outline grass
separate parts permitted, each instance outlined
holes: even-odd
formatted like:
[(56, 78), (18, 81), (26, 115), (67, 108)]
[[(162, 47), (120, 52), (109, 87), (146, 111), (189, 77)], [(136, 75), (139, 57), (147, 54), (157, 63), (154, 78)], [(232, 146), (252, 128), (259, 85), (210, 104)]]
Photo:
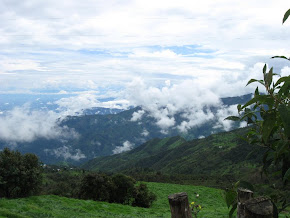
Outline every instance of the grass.
[[(146, 183), (149, 189), (157, 195), (157, 199), (153, 204), (151, 208), (132, 207), (127, 205), (116, 204), (112, 204), (105, 202), (98, 202), (87, 200), (81, 200), (62, 197), (51, 195), (36, 196), (19, 199), (0, 199), (0, 218), (6, 217), (13, 218), (20, 218), (33, 217), (37, 218), (52, 217), (68, 218), (87, 217), (102, 217), (106, 218), (133, 217), (151, 218), (158, 217), (171, 217), (168, 199), (168, 195), (180, 192), (187, 192), (189, 197), (189, 203), (193, 201), (202, 205), (203, 208), (197, 216), (201, 218), (224, 218), (228, 217), (228, 210), (224, 201), (221, 195), (222, 190), (200, 186), (157, 183)], [(199, 193), (199, 198), (197, 198), (195, 193)], [(282, 215), (281, 217), (286, 217)]]
[[(204, 207), (198, 216), (207, 218), (214, 217), (227, 217), (227, 208), (221, 196), (221, 190), (199, 186), (184, 185), (157, 183), (146, 183), (149, 189), (155, 193), (158, 197), (151, 208), (145, 208), (133, 207), (126, 205), (116, 204), (112, 204), (105, 202), (96, 202), (88, 200), (69, 199), (68, 198), (50, 195), (42, 196), (36, 196), (19, 199), (0, 199), (0, 217), (12, 217), (16, 218), (25, 217), (107, 217), (170, 217), (170, 210), (168, 200), (168, 195), (179, 192), (187, 192), (189, 197), (189, 202), (194, 201)], [(195, 192), (201, 196), (197, 199), (195, 197)]]

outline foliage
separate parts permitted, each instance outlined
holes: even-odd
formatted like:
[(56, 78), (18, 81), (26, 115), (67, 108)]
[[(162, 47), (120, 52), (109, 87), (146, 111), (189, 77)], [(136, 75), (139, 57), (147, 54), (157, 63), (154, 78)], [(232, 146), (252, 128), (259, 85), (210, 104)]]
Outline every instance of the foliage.
[(194, 200), (193, 202), (191, 202), (190, 206), (192, 213), (193, 214), (195, 218), (197, 218), (198, 214), (202, 209), (202, 206), (199, 204), (195, 204)]
[(114, 186), (113, 196), (114, 202), (124, 204), (131, 204), (133, 200), (134, 185), (136, 182), (134, 179), (128, 176), (121, 174), (117, 174), (113, 176), (112, 179)]
[[(160, 128), (155, 124), (156, 120), (152, 117), (144, 115), (142, 118), (141, 122), (132, 122), (131, 119), (133, 113), (140, 110), (141, 108), (139, 107), (132, 109), (115, 114), (109, 114), (103, 115), (99, 114), (91, 115), (68, 117), (59, 124), (65, 126), (76, 131), (80, 137), (67, 139), (66, 147), (64, 147), (62, 140), (56, 139), (51, 139), (39, 138), (31, 142), (19, 142), (18, 147), (20, 152), (23, 153), (33, 152), (39, 157), (41, 161), (47, 164), (55, 164), (64, 161), (75, 165), (79, 165), (98, 156), (105, 156), (112, 155), (116, 146), (123, 146), (124, 141), (128, 141), (137, 146), (141, 145), (140, 136), (143, 140), (147, 140), (155, 138), (162, 138), (166, 135), (160, 132)], [(201, 135), (207, 136), (213, 132), (223, 131), (223, 128), (213, 129), (213, 127), (216, 121), (212, 121), (195, 128), (190, 129), (183, 137), (187, 140), (199, 137)], [(231, 105), (239, 103), (243, 103), (247, 100), (242, 97), (237, 97), (235, 98), (228, 98), (222, 99), (225, 105)], [(72, 154), (72, 158), (66, 158), (61, 155), (55, 155), (53, 151), (55, 149), (63, 149)], [(180, 134), (180, 131), (176, 128), (169, 128), (167, 136), (175, 136)], [(180, 114), (174, 118), (177, 124), (182, 122), (184, 119)], [(0, 149), (7, 145), (10, 143), (0, 140)], [(148, 136), (141, 135), (145, 129), (149, 131)], [(216, 109), (212, 108), (213, 112), (215, 113)], [(78, 153), (85, 155), (77, 155)]]
[(136, 206), (148, 208), (152, 205), (153, 201), (155, 201), (157, 197), (156, 196), (156, 195), (149, 191), (147, 185), (143, 183), (142, 183), (135, 187), (135, 189), (133, 195), (134, 200), (133, 201), (132, 206)]
[(66, 170), (63, 170), (59, 172), (45, 172), (44, 177), (45, 175), (45, 177), (41, 190), (41, 194), (50, 195), (57, 195), (65, 197), (77, 198), (79, 194), (81, 175), (75, 174), (75, 172), (71, 172)]
[(127, 205), (87, 200), (82, 200), (49, 195), (10, 200), (4, 199), (0, 199), (0, 217), (79, 217), (136, 217), (148, 218), (157, 217), (170, 217), (170, 208), (168, 202), (168, 195), (184, 191), (188, 193), (190, 203), (195, 197), (195, 192), (200, 193), (199, 202), (203, 207), (203, 208), (198, 215), (201, 217), (213, 218), (224, 217), (227, 212), (226, 204), (222, 201), (222, 197), (220, 195), (221, 190), (217, 189), (199, 186), (158, 183), (143, 183), (146, 184), (149, 190), (157, 195), (157, 199), (152, 204), (151, 208), (134, 207)]
[(96, 201), (102, 201), (113, 202), (113, 198), (112, 198), (114, 186), (111, 178), (108, 176), (104, 174), (92, 174), (92, 173), (84, 176), (82, 180), (80, 185), (79, 196), (82, 199), (88, 199)]
[(249, 190), (254, 191), (254, 189), (253, 185), (245, 181), (239, 181), (235, 183), (230, 186), (232, 187), (226, 189), (224, 193), (223, 191), (223, 196), (229, 210), (229, 216), (230, 218), (234, 216), (233, 215), (235, 211), (237, 208), (238, 203), (237, 198), (238, 198), (237, 193), (237, 189), (240, 188), (244, 188)]
[(12, 198), (23, 197), (29, 196), (38, 192), (42, 181), (42, 168), (39, 161), (37, 156), (33, 154), (26, 154), (22, 155), (19, 151), (13, 151), (7, 148), (0, 152), (0, 197)]
[[(269, 172), (273, 173), (271, 177), (274, 178), (278, 174), (283, 181), (285, 190), (290, 177), (290, 98), (290, 76), (281, 77), (275, 82), (275, 76), (279, 76), (273, 72), (273, 67), (268, 70), (266, 63), (263, 68), (263, 80), (251, 79), (246, 85), (256, 82), (266, 90), (262, 94), (257, 86), (253, 98), (243, 105), (238, 105), (239, 117), (231, 116), (225, 119), (236, 121), (246, 121), (251, 127), (247, 134), (246, 140), (250, 143), (259, 145), (267, 149), (263, 158), (263, 172), (269, 175)], [(282, 197), (281, 202), (275, 202), (281, 205), (277, 212), (280, 212), (290, 204), (286, 194), (286, 197)], [(290, 14), (290, 9), (285, 13), (282, 24), (286, 21)], [(284, 56), (275, 56), (271, 58), (280, 58), (290, 60)], [(234, 209), (235, 202), (227, 201), (232, 207)], [(233, 196), (229, 191), (227, 196)], [(237, 199), (234, 196), (233, 199)]]
[(187, 142), (180, 137), (174, 137), (162, 139), (153, 139), (138, 147), (128, 152), (110, 156), (97, 158), (83, 165), (88, 169), (105, 172), (110, 172), (115, 173), (120, 172), (131, 176), (138, 180), (146, 181), (165, 182), (177, 182), (183, 184), (189, 184), (184, 181), (190, 182), (194, 180), (199, 184), (203, 185), (210, 180), (215, 180), (212, 185), (222, 187), (239, 179), (245, 180), (245, 177), (253, 177), (253, 179), (260, 179), (259, 175), (254, 178), (254, 175), (259, 174), (257, 167), (262, 160), (262, 154), (265, 149), (258, 146), (254, 146), (255, 150), (253, 152), (253, 146), (238, 137), (247, 133), (247, 129), (238, 129), (233, 131), (215, 134), (203, 139), (198, 139)]
[(146, 184), (142, 184), (136, 185), (136, 181), (131, 177), (120, 174), (110, 175), (102, 173), (86, 172), (82, 169), (74, 168), (67, 169), (66, 167), (58, 167), (56, 171), (52, 166), (47, 166), (45, 169), (45, 180), (42, 186), (42, 190), (41, 194), (48, 195), (57, 195), (65, 197), (75, 198), (98, 201), (104, 201), (112, 203), (128, 204), (140, 207), (150, 207), (156, 196), (148, 190)]
[[(273, 72), (273, 66), (267, 73), (267, 66), (265, 63), (263, 70), (263, 80), (252, 79), (246, 84), (248, 85), (254, 82), (260, 83), (265, 89), (266, 94), (260, 94), (258, 87), (255, 89), (254, 97), (243, 106), (239, 105), (238, 106), (239, 117), (230, 116), (226, 119), (233, 120), (247, 121), (248, 124), (252, 126), (247, 135), (247, 140), (252, 144), (257, 144), (265, 147), (268, 149), (263, 159), (264, 171), (267, 172), (267, 170), (271, 165), (275, 165), (278, 169), (284, 181), (288, 180), (290, 172), (289, 170), (290, 166), (290, 90), (290, 76), (280, 77), (275, 83), (273, 76), (278, 75)], [(285, 22), (289, 15), (289, 9), (284, 16), (283, 23)], [(272, 58), (284, 58), (284, 56), (275, 56)]]

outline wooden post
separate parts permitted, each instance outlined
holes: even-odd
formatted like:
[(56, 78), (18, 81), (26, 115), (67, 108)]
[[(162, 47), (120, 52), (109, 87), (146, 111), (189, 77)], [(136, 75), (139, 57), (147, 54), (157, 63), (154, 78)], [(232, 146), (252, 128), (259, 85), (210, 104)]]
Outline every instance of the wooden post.
[(273, 218), (273, 205), (270, 199), (262, 196), (263, 197), (259, 197), (251, 199), (245, 202), (245, 216), (248, 218)]
[(171, 214), (171, 218), (192, 218), (191, 209), (190, 211), (189, 205), (187, 193), (183, 192), (179, 193), (176, 193), (168, 196), (170, 206)]
[(245, 218), (245, 203), (248, 199), (249, 200), (253, 198), (253, 192), (251, 190), (240, 188), (238, 188), (238, 197), (237, 214), (237, 218)]
[(265, 197), (261, 197), (253, 198), (253, 192), (247, 189), (239, 188), (238, 191), (238, 199), (237, 214), (237, 218), (272, 218), (273, 216), (273, 205), (270, 199)]

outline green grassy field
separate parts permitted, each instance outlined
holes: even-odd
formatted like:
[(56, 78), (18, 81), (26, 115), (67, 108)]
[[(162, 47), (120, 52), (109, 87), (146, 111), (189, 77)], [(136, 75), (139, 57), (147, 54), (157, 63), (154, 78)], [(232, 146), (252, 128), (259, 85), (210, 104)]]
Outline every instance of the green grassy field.
[[(227, 214), (228, 210), (221, 196), (221, 190), (199, 186), (183, 185), (156, 183), (147, 183), (149, 189), (155, 193), (158, 197), (151, 208), (145, 208), (133, 207), (125, 205), (116, 204), (112, 204), (104, 202), (96, 202), (88, 200), (84, 200), (72, 199), (49, 195), (51, 196), (36, 196), (27, 198), (10, 200), (4, 199), (0, 199), (0, 217), (78, 217), (170, 217), (170, 210), (168, 200), (168, 195), (179, 192), (187, 192), (189, 196), (189, 202), (194, 201), (200, 204), (204, 207), (199, 214), (199, 217), (213, 218), (224, 217), (228, 217)], [(197, 199), (195, 197), (195, 192), (201, 196)]]

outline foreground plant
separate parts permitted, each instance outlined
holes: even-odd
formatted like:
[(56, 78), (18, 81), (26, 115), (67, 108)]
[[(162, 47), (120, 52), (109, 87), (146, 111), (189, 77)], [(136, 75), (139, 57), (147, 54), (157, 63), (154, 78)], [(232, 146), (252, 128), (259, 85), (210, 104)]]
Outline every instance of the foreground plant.
[(195, 202), (191, 202), (190, 206), (192, 213), (193, 214), (195, 218), (197, 218), (198, 213), (202, 210), (202, 206), (199, 204), (195, 204)]
[[(266, 148), (267, 150), (264, 155), (263, 160), (263, 173), (274, 178), (279, 174), (285, 189), (290, 179), (290, 100), (290, 76), (280, 77), (276, 82), (274, 76), (279, 76), (273, 72), (273, 67), (268, 70), (266, 63), (263, 68), (263, 80), (251, 79), (246, 85), (257, 82), (265, 89), (261, 94), (258, 86), (254, 93), (254, 97), (244, 105), (238, 105), (237, 109), (238, 109), (239, 116), (232, 116), (225, 118), (234, 121), (246, 121), (250, 129), (246, 136), (246, 140), (251, 144), (256, 144)], [(276, 212), (278, 213), (285, 209), (290, 204), (286, 194), (286, 197), (280, 196), (279, 201), (280, 207), (279, 209), (274, 205)], [(283, 23), (286, 21), (290, 14), (290, 9), (284, 14)], [(281, 58), (289, 61), (290, 59), (284, 56), (275, 56), (271, 58)], [(232, 203), (237, 203), (233, 198)], [(233, 214), (232, 209), (229, 215)], [(231, 208), (236, 208), (233, 204)]]

